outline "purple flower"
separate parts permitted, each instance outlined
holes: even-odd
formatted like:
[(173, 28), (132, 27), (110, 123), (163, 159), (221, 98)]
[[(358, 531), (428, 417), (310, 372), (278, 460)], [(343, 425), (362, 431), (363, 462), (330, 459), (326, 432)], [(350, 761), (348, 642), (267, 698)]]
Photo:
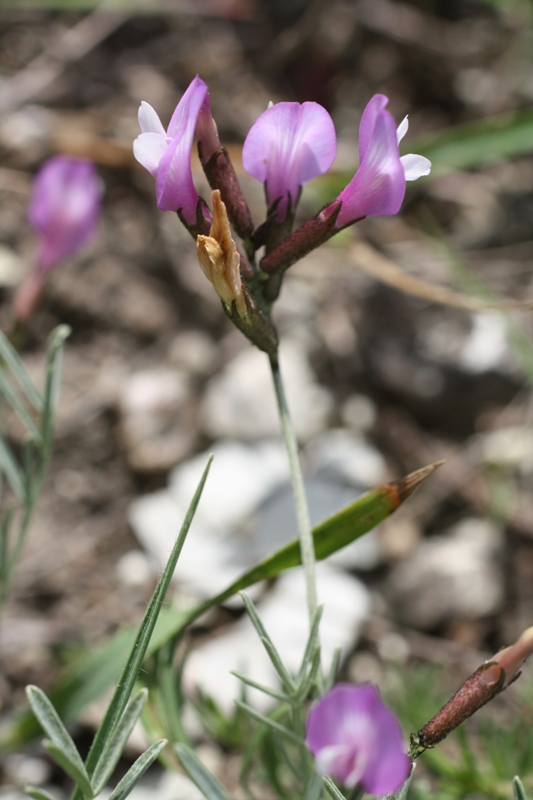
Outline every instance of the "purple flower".
[(299, 103), (291, 102), (282, 102), (272, 106), (261, 115), (250, 130), (244, 143), (242, 155), (244, 169), (255, 178), (265, 184), (268, 206), (272, 206), (277, 200), (276, 217), (281, 221), (296, 207), (301, 187), (305, 182), (326, 172), (332, 164), (336, 154), (336, 141), (334, 125), (328, 112), (319, 104), (312, 102)]
[(377, 688), (371, 684), (354, 685), (338, 684), (311, 707), (307, 722), (306, 744), (315, 758), (318, 771), (333, 778), (350, 789), (359, 785), (367, 792), (374, 795), (381, 795), (394, 792), (403, 784), (410, 774), (411, 762), (405, 751), (400, 726), (395, 716), (384, 704)]
[(100, 211), (102, 194), (101, 187), (94, 165), (88, 161), (61, 155), (52, 158), (45, 163), (35, 177), (28, 213), (29, 222), (38, 233), (39, 239), (37, 270), (44, 272), (74, 253), (86, 243), (95, 232)]
[[(135, 158), (152, 174), (156, 181), (156, 196), (158, 209), (165, 211), (180, 211), (183, 218), (191, 225), (195, 223), (199, 197), (194, 186), (191, 167), (191, 158), (194, 135), (200, 112), (204, 105), (204, 116), (210, 115), (207, 85), (196, 75), (175, 109), (166, 132), (153, 107), (143, 101), (139, 109), (138, 119), (142, 132), (135, 141), (133, 146)], [(202, 127), (206, 126), (205, 119)]]
[(342, 203), (336, 222), (336, 228), (341, 228), (365, 216), (393, 215), (399, 211), (404, 197), (406, 180), (414, 180), (430, 173), (431, 162), (423, 156), (411, 154), (400, 157), (398, 147), (408, 128), (407, 116), (397, 129), (391, 115), (385, 108), (388, 103), (388, 97), (377, 93), (369, 102), (362, 115), (359, 132), (359, 167), (352, 180), (324, 213), (331, 213)]

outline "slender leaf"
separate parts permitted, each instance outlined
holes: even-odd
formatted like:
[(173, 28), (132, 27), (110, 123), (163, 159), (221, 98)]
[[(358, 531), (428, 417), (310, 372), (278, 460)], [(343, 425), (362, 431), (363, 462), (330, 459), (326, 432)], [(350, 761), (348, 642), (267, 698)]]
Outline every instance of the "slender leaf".
[(102, 791), (113, 772), (120, 758), (133, 729), (142, 712), (148, 698), (148, 689), (143, 689), (129, 703), (119, 723), (92, 776), (92, 783), (96, 796)]
[(43, 401), (39, 393), (33, 385), (18, 354), (4, 334), (0, 331), (0, 360), (3, 360), (7, 368), (15, 378), (29, 401), (39, 413), (43, 410)]
[(169, 559), (152, 597), (114, 695), (101, 725), (97, 732), (86, 763), (89, 775), (93, 774), (101, 759), (105, 760), (108, 756), (106, 752), (117, 725), (125, 709), (142, 665), (166, 594), (203, 490), (212, 461), (211, 455), (190, 505)]
[(328, 777), (323, 777), (322, 779), (324, 787), (332, 799), (333, 800), (346, 800), (345, 796), (342, 793), (338, 788), (332, 779)]
[(330, 690), (334, 684), (337, 678), (338, 673), (342, 654), (342, 648), (339, 647), (335, 649), (330, 667), (327, 675), (325, 679), (323, 689), (324, 693)]
[(246, 685), (257, 690), (282, 702), (288, 703), (292, 703), (292, 698), (283, 692), (263, 685), (264, 684), (259, 683), (237, 671), (231, 671), (231, 673)]
[(297, 692), (297, 700), (301, 703), (308, 697), (313, 687), (317, 682), (317, 677), (318, 679), (321, 663), (321, 653), (320, 646), (317, 646), (314, 653), (313, 658), (309, 666), (309, 670), (307, 676), (304, 677), (299, 686)]
[(123, 800), (128, 796), (142, 776), (158, 756), (167, 743), (167, 739), (162, 739), (152, 744), (134, 763), (110, 795), (109, 800)]
[(95, 795), (82, 762), (80, 770), (79, 764), (75, 763), (66, 755), (65, 751), (60, 748), (50, 741), (44, 740), (44, 746), (51, 757), (74, 782), (78, 790), (83, 794), (84, 798), (88, 798), (92, 799)]
[(323, 613), (324, 608), (323, 604), (317, 608), (304, 653), (301, 666), (296, 681), (296, 685), (300, 685), (305, 675), (310, 663), (314, 658), (315, 652), (319, 643), (319, 637), (318, 639), (320, 621)]
[(205, 766), (191, 748), (182, 743), (177, 743), (174, 748), (175, 752), (187, 773), (192, 780), (208, 800), (229, 800), (228, 796), (223, 786), (218, 780)]
[(6, 442), (0, 434), (0, 469), (5, 475), (10, 485), (13, 492), (19, 503), (24, 504), (26, 500), (26, 496), (24, 487), (24, 483), (18, 466)]
[(39, 787), (36, 787), (28, 784), (25, 788), (25, 792), (31, 797), (35, 800), (56, 800), (53, 796), (45, 790)]
[(303, 800), (319, 800), (321, 796), (323, 786), (322, 777), (315, 773), (311, 775), (311, 776), (307, 785), (304, 793)]
[(3, 370), (0, 369), (0, 393), (14, 410), (25, 427), (30, 434), (37, 442), (41, 442), (41, 434), (34, 419), (17, 393), (10, 384)]
[(513, 792), (514, 800), (528, 800), (523, 784), (518, 775), (513, 778)]
[(76, 782), (80, 787), (85, 795), (92, 794), (90, 783), (84, 764), (73, 741), (48, 697), (38, 687), (31, 685), (26, 688), (26, 693), (32, 710), (43, 729), (51, 741), (47, 747), (55, 759)]
[(280, 677), (285, 688), (287, 688), (290, 692), (294, 691), (295, 685), (293, 679), (286, 669), (276, 648), (269, 636), (258, 614), (252, 601), (245, 593), (241, 593), (242, 599), (249, 617), (261, 640), (273, 665)]
[(61, 370), (63, 355), (63, 350), (62, 346), (65, 340), (69, 335), (71, 329), (65, 325), (59, 325), (52, 333), (49, 338), (45, 371), (45, 383), (41, 430), (43, 441), (49, 445), (52, 438), (54, 414), (58, 399), (61, 379)]
[(268, 727), (280, 735), (300, 745), (304, 744), (300, 737), (280, 723), (261, 713), (247, 704), (239, 700), (235, 700), (235, 703), (250, 716), (258, 722)]

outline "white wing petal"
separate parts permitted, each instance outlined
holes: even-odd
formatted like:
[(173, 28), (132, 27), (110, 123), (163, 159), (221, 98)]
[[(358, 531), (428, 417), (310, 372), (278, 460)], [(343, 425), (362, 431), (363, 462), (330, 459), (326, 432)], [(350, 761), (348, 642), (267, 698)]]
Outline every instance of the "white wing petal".
[(429, 174), (431, 170), (431, 162), (426, 158), (420, 155), (411, 154), (400, 157), (400, 160), (404, 169), (406, 181), (412, 181)]
[(133, 150), (136, 160), (150, 172), (155, 179), (157, 170), (161, 158), (167, 147), (166, 136), (151, 132), (148, 133), (143, 133), (136, 138), (133, 144)]
[(152, 106), (143, 100), (139, 108), (138, 117), (139, 124), (143, 133), (156, 133), (165, 136), (166, 134), (165, 130), (156, 112)]
[(400, 124), (397, 129), (397, 140), (399, 144), (406, 134), (408, 130), (408, 116), (406, 116)]

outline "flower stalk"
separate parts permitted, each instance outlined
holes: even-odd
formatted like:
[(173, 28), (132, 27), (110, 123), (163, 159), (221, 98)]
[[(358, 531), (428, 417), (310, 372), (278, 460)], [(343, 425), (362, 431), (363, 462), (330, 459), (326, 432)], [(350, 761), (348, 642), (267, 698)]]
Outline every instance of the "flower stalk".
[(278, 358), (279, 357), (270, 355), (270, 362), (281, 424), (283, 438), (289, 461), (291, 481), (295, 506), (302, 561), (306, 582), (308, 611), (311, 628), (317, 611), (317, 603), (315, 567), (316, 563), (310, 518), (301, 465), (298, 452), (298, 445), (288, 406)]

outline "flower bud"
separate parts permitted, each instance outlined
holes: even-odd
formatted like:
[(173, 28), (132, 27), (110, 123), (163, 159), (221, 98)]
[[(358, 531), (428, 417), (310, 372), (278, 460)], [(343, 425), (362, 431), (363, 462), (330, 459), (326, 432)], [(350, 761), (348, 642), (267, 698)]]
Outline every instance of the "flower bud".
[(529, 627), (514, 644), (500, 651), (476, 670), (437, 714), (415, 735), (411, 735), (411, 754), (414, 758), (425, 749), (430, 748), (441, 741), (451, 732), (483, 706), (511, 684), (519, 676), (522, 665), (533, 652), (533, 627)]

